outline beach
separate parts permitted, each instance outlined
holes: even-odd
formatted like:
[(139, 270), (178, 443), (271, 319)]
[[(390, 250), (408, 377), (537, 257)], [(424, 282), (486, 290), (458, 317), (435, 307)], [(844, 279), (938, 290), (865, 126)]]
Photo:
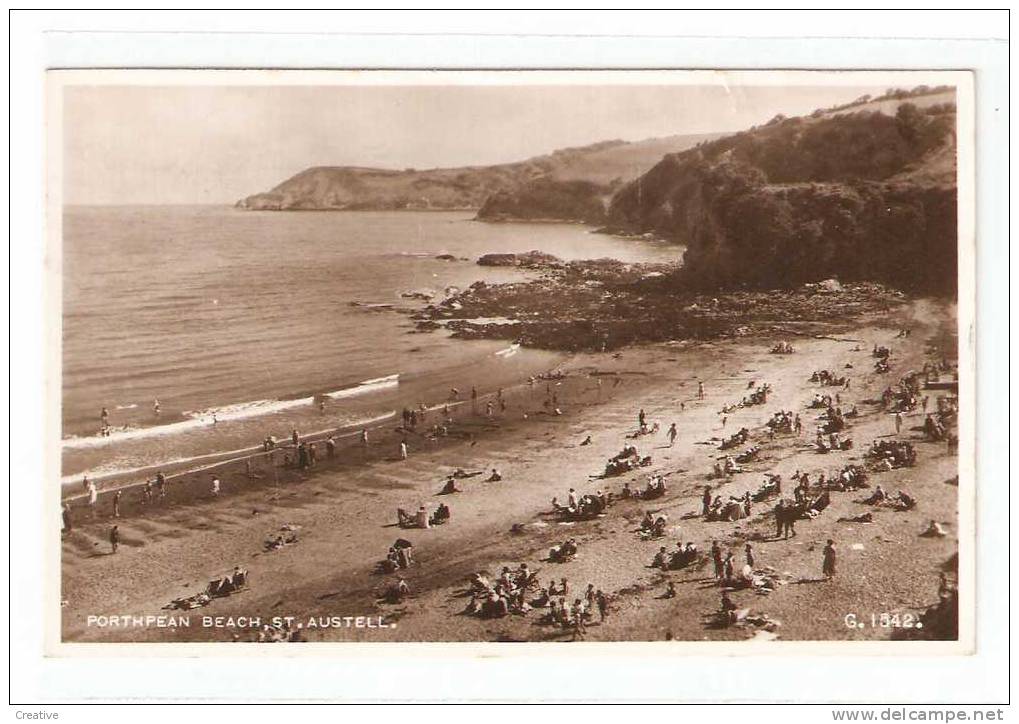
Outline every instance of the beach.
[[(541, 611), (490, 619), (464, 613), (469, 575), (480, 571), (494, 580), (503, 568), (527, 563), (541, 583), (567, 578), (572, 602), (591, 583), (610, 599), (604, 623), (595, 616), (584, 632), (585, 640), (744, 640), (762, 636), (784, 640), (890, 639), (897, 628), (870, 624), (872, 615), (917, 614), (938, 601), (939, 572), (953, 576), (958, 537), (958, 460), (945, 444), (923, 441), (920, 410), (906, 414), (900, 435), (917, 449), (916, 466), (872, 474), (870, 482), (891, 493), (904, 489), (919, 503), (905, 512), (858, 503), (872, 491), (831, 492), (831, 503), (817, 518), (797, 522), (797, 537), (774, 540), (774, 498), (755, 505), (751, 516), (734, 522), (709, 522), (697, 516), (704, 484), (716, 494), (738, 496), (757, 489), (767, 472), (783, 475), (783, 496), (791, 493), (794, 471), (831, 474), (850, 463), (860, 463), (870, 441), (895, 437), (894, 418), (878, 405), (882, 390), (933, 359), (954, 359), (955, 310), (939, 300), (911, 299), (887, 313), (865, 315), (839, 326), (837, 332), (783, 338), (795, 346), (793, 355), (770, 354), (779, 337), (757, 336), (633, 345), (605, 353), (573, 352), (556, 365), (562, 379), (494, 383), (465, 369), (447, 435), (408, 434), (409, 459), (399, 459), (398, 417), (372, 423), (367, 448), (360, 445), (356, 429), (337, 439), (337, 455), (302, 472), (256, 452), (216, 473), (222, 481), (219, 495), (212, 495), (208, 470), (170, 480), (166, 498), (144, 503), (137, 485), (125, 488), (119, 520), (112, 520), (111, 492), (101, 491), (94, 519), (77, 497), (72, 508), (73, 529), (62, 538), (62, 635), (66, 642), (254, 641), (259, 626), (280, 615), (304, 623), (305, 641), (570, 641), (576, 633), (540, 623)], [(753, 544), (757, 567), (769, 567), (784, 581), (765, 596), (750, 588), (730, 593), (735, 606), (768, 623), (716, 627), (709, 623), (721, 596), (708, 559), (686, 569), (665, 572), (649, 567), (657, 548), (691, 540), (705, 553), (715, 539), (742, 564), (745, 543)], [(843, 407), (860, 407), (846, 432), (854, 449), (818, 454), (811, 445), (818, 411), (806, 408), (815, 393), (836, 391), (807, 381), (814, 370), (846, 370), (853, 387), (841, 393)], [(668, 492), (654, 501), (618, 500), (595, 520), (561, 524), (548, 515), (553, 495), (563, 502), (570, 487), (582, 494), (644, 488), (649, 475), (663, 475)], [(743, 472), (721, 480), (709, 478), (721, 439), (746, 426), (762, 455)], [(411, 594), (396, 604), (379, 600), (397, 577), (373, 572), (397, 537), (413, 542), (414, 564), (402, 571)], [(249, 571), (245, 589), (190, 611), (166, 609), (170, 602), (196, 593), (237, 566)], [(398, 528), (396, 510), (434, 509), (442, 501), (452, 509), (449, 523), (426, 530)], [(631, 441), (652, 464), (621, 476), (599, 479), (606, 461)], [(763, 424), (777, 410), (793, 410), (804, 419), (804, 434), (767, 436)], [(189, 625), (99, 625), (101, 617), (189, 615)], [(660, 540), (642, 540), (636, 531), (646, 511), (669, 514), (668, 532)], [(773, 388), (765, 404), (721, 414), (723, 405), (739, 402), (753, 382)], [(550, 548), (569, 537), (578, 541), (577, 558), (562, 564), (546, 561)], [(834, 539), (839, 563), (833, 581), (820, 575), (825, 540)], [(437, 496), (447, 476), (458, 468), (483, 474), (458, 480), (459, 494)], [(891, 347), (888, 373), (873, 371), (872, 346)], [(641, 408), (661, 431), (631, 440)], [(423, 425), (439, 422), (443, 401), (436, 386)], [(263, 545), (283, 531), (297, 540), (274, 551)], [(120, 528), (120, 550), (111, 555), (107, 535), (114, 522)], [(932, 519), (944, 527), (945, 537), (919, 537)], [(838, 522), (866, 512), (874, 514), (871, 524)], [(485, 413), (501, 388), (506, 407)], [(679, 436), (670, 447), (664, 431), (675, 421)], [(848, 613), (868, 622), (864, 628), (846, 625)], [(501, 482), (483, 482), (493, 468), (500, 470)], [(357, 616), (386, 625), (358, 627)], [(676, 597), (663, 598), (669, 580), (676, 586)], [(554, 393), (561, 415), (544, 402)]]

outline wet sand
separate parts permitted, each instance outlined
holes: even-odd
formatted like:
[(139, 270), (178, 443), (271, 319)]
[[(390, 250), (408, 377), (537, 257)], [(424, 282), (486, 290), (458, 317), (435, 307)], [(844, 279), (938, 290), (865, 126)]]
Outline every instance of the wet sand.
[[(782, 640), (888, 639), (891, 629), (846, 627), (845, 614), (915, 613), (937, 600), (938, 573), (957, 551), (958, 487), (945, 482), (957, 475), (957, 459), (944, 444), (922, 442), (920, 411), (905, 416), (901, 438), (915, 442), (917, 466), (870, 476), (887, 491), (906, 490), (920, 503), (908, 513), (858, 504), (870, 491), (832, 492), (832, 503), (817, 519), (798, 521), (796, 538), (774, 541), (773, 500), (755, 505), (752, 517), (732, 523), (693, 518), (705, 483), (724, 496), (757, 489), (767, 471), (783, 475), (783, 495), (791, 495), (790, 475), (799, 468), (813, 479), (862, 459), (863, 450), (873, 439), (894, 434), (893, 418), (868, 401), (928, 359), (926, 341), (954, 336), (952, 311), (934, 302), (918, 301), (829, 338), (791, 338), (796, 354), (769, 355), (774, 339), (745, 339), (625, 348), (619, 355), (577, 355), (565, 366), (570, 375), (554, 387), (563, 415), (548, 414), (543, 381), (506, 390), (507, 410), (485, 418), (483, 396), (476, 416), (462, 414), (446, 439), (411, 439), (409, 460), (398, 460), (395, 433), (375, 435), (368, 454), (353, 447), (306, 473), (260, 467), (223, 474), (221, 495), (213, 499), (205, 478), (173, 486), (166, 501), (122, 509), (120, 551), (109, 554), (110, 500), (102, 494), (95, 521), (76, 508), (74, 530), (62, 540), (64, 641), (252, 641), (253, 628), (202, 627), (201, 617), (274, 617), (382, 616), (390, 628), (306, 628), (308, 641), (424, 641), (569, 640), (571, 633), (538, 623), (541, 611), (489, 620), (463, 614), (465, 579), (476, 570), (495, 577), (503, 567), (527, 562), (542, 580), (568, 578), (571, 602), (590, 582), (610, 596), (609, 616), (587, 627), (587, 640), (746, 639), (758, 634), (753, 627), (713, 628), (705, 622), (720, 602), (710, 565), (665, 573), (648, 567), (659, 546), (692, 540), (705, 552), (716, 539), (742, 563), (744, 541), (753, 542), (757, 564), (788, 573), (792, 582), (763, 597), (748, 589), (731, 593), (735, 605), (780, 622), (774, 633)], [(852, 390), (841, 393), (844, 410), (856, 402), (862, 415), (846, 430), (856, 449), (819, 456), (811, 447), (816, 412), (805, 407), (816, 391), (835, 392), (806, 381), (814, 369), (842, 370), (849, 362)], [(656, 501), (617, 501), (600, 519), (563, 526), (546, 516), (553, 495), (564, 501), (570, 486), (580, 494), (644, 487), (648, 474), (665, 474), (669, 492)], [(761, 459), (726, 481), (707, 480), (720, 438), (744, 426), (762, 449)], [(635, 441), (642, 455), (652, 455), (652, 466), (607, 480), (592, 479), (635, 429), (640, 408), (662, 431)], [(372, 571), (398, 536), (414, 542), (415, 564), (403, 572), (413, 596), (399, 604), (379, 603), (378, 596), (396, 579)], [(189, 612), (162, 610), (173, 599), (196, 593), (237, 564), (251, 571), (248, 589)], [(108, 628), (87, 625), (87, 615), (190, 615), (191, 626)], [(429, 531), (397, 528), (396, 510), (441, 503), (451, 506), (452, 521)], [(751, 380), (772, 384), (768, 404), (736, 410), (723, 426), (719, 408), (742, 399)], [(767, 437), (762, 426), (780, 408), (801, 414), (804, 435)], [(635, 532), (645, 510), (668, 512), (671, 529), (660, 541), (642, 541)], [(580, 555), (565, 565), (545, 561), (549, 547), (568, 537), (578, 539)], [(267, 554), (262, 543), (284, 525), (299, 526), (299, 542)], [(833, 537), (840, 553), (835, 580), (821, 581), (821, 548)], [(463, 493), (437, 497), (445, 476), (456, 468), (487, 472), (458, 482)], [(875, 342), (893, 348), (890, 374), (875, 375), (870, 351)], [(945, 538), (918, 537), (931, 518), (945, 525)], [(838, 523), (837, 518), (872, 511), (872, 524)], [(465, 380), (459, 389), (492, 393), (481, 381)], [(664, 432), (675, 421), (680, 435), (670, 448)], [(493, 466), (502, 471), (502, 482), (482, 482)], [(668, 579), (676, 583), (676, 598), (661, 598)], [(914, 329), (909, 339), (894, 338), (902, 326)], [(695, 399), (702, 380), (706, 399)]]

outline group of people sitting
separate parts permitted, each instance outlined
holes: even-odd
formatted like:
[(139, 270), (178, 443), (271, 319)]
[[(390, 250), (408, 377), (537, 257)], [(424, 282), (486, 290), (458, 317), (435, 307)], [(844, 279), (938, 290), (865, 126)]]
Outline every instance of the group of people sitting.
[(858, 465), (848, 464), (827, 482), (828, 488), (843, 491), (854, 490), (869, 487), (867, 482), (868, 478), (867, 474), (864, 468)]
[(719, 447), (719, 450), (724, 450), (736, 447), (746, 442), (749, 438), (749, 430), (745, 427), (742, 428), (727, 438), (723, 439)]
[(651, 464), (651, 455), (641, 457), (638, 452), (636, 446), (629, 444), (624, 446), (622, 450), (607, 461), (603, 475), (605, 477), (620, 475), (638, 468), (647, 466)]
[(793, 347), (790, 343), (784, 341), (780, 341), (770, 349), (770, 354), (791, 354), (795, 351)]
[(780, 474), (765, 473), (765, 479), (758, 488), (751, 496), (752, 500), (756, 502), (761, 502), (774, 495), (781, 494), (781, 485), (782, 479)]
[(875, 466), (881, 469), (890, 470), (903, 467), (912, 467), (916, 461), (916, 452), (912, 444), (908, 441), (888, 440), (875, 440), (866, 453), (866, 457), (874, 462)]
[(549, 561), (557, 563), (564, 563), (574, 559), (578, 551), (578, 547), (575, 539), (571, 538), (551, 548), (548, 557)]
[(668, 522), (668, 515), (662, 512), (656, 516), (650, 511), (646, 511), (638, 532), (641, 538), (645, 540), (659, 538), (665, 535)]
[(824, 434), (822, 429), (818, 429), (816, 435), (815, 444), (815, 448), (818, 453), (825, 454), (832, 451), (847, 450), (852, 449), (853, 442), (851, 438), (847, 438), (843, 439), (837, 432), (833, 432), (827, 435)]
[(677, 542), (676, 551), (668, 552), (666, 547), (662, 546), (652, 560), (651, 567), (663, 570), (677, 570), (690, 565), (698, 560), (699, 555), (699, 551), (696, 545), (692, 542)]
[(826, 369), (814, 371), (809, 379), (810, 382), (819, 384), (822, 386), (831, 386), (844, 387), (849, 379), (845, 375), (840, 376), (829, 370)]
[(880, 485), (877, 485), (873, 493), (867, 498), (860, 502), (867, 504), (890, 507), (896, 510), (904, 511), (912, 509), (916, 507), (917, 501), (908, 494), (900, 490), (893, 497), (887, 494)]
[(411, 543), (404, 539), (397, 539), (389, 549), (386, 558), (379, 562), (376, 569), (380, 573), (393, 573), (400, 569), (408, 569), (413, 562), (412, 552), (413, 548)]
[(277, 532), (270, 534), (263, 544), (263, 551), (270, 552), (278, 550), (284, 547), (298, 542), (298, 535), (297, 528), (291, 524), (286, 524)]
[(721, 496), (715, 496), (705, 514), (706, 521), (733, 521), (748, 517), (752, 514), (752, 493), (748, 490), (742, 497), (730, 496), (724, 502)]
[(422, 505), (415, 514), (411, 514), (401, 508), (397, 508), (398, 524), (401, 528), (415, 528), (428, 529), (435, 526), (444, 524), (450, 520), (451, 516), (451, 512), (449, 506), (444, 503), (440, 503), (434, 512), (429, 514), (426, 506)]
[(593, 494), (578, 495), (574, 488), (570, 488), (568, 494), (566, 505), (561, 504), (557, 497), (553, 497), (551, 502), (552, 508), (552, 513), (563, 519), (571, 520), (592, 518), (601, 515), (612, 502), (612, 493), (607, 494), (600, 490)]
[(531, 572), (526, 563), (521, 563), (517, 570), (513, 571), (508, 567), (503, 567), (501, 574), (494, 582), (481, 573), (472, 574), (469, 589), (471, 599), (465, 610), (466, 613), (479, 615), (485, 618), (493, 618), (505, 616), (511, 612), (523, 614), (530, 610), (532, 604), (527, 601), (527, 591), (537, 585), (537, 572)]
[(799, 415), (794, 415), (793, 411), (778, 411), (773, 414), (766, 424), (772, 433), (777, 434), (789, 434), (798, 433), (802, 426)]
[(725, 456), (713, 464), (713, 477), (718, 478), (725, 478), (743, 472), (743, 468), (736, 461), (732, 456)]
[(208, 585), (206, 592), (212, 598), (227, 596), (244, 588), (248, 583), (248, 572), (237, 565), (231, 573), (221, 578), (211, 581)]

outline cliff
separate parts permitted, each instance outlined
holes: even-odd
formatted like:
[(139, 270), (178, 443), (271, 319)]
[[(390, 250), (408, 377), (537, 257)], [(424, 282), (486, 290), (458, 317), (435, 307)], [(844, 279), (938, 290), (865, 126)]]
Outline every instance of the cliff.
[(666, 153), (683, 150), (714, 135), (670, 136), (638, 142), (608, 141), (587, 146), (563, 149), (516, 163), (456, 168), (394, 170), (358, 167), (314, 167), (303, 171), (266, 192), (255, 194), (239, 201), (237, 207), (257, 210), (458, 209), (483, 209), (478, 218), (495, 220), (511, 218), (588, 221), (601, 223), (612, 192), (650, 168)]
[(622, 233), (652, 233), (686, 245), (681, 283), (705, 287), (789, 287), (834, 276), (844, 280), (875, 280), (918, 291), (953, 291), (956, 284), (956, 234), (955, 107), (927, 97), (921, 105), (900, 99), (892, 116), (884, 112), (890, 99), (882, 99), (878, 111), (865, 104), (799, 118), (778, 117), (768, 124), (667, 156), (645, 174), (626, 185), (614, 196), (608, 212), (608, 229)]

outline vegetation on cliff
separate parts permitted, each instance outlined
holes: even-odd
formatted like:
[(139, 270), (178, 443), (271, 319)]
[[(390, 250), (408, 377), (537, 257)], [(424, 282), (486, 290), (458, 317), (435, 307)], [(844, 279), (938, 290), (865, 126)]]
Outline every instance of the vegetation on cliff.
[(939, 103), (920, 108), (909, 102), (899, 104), (894, 116), (870, 110), (790, 119), (778, 118), (765, 126), (704, 144), (683, 153), (669, 155), (643, 176), (627, 185), (613, 198), (608, 217), (609, 229), (630, 233), (652, 233), (686, 244), (682, 283), (711, 287), (782, 287), (835, 276), (845, 280), (868, 279), (922, 291), (954, 291), (956, 281), (955, 105)]

